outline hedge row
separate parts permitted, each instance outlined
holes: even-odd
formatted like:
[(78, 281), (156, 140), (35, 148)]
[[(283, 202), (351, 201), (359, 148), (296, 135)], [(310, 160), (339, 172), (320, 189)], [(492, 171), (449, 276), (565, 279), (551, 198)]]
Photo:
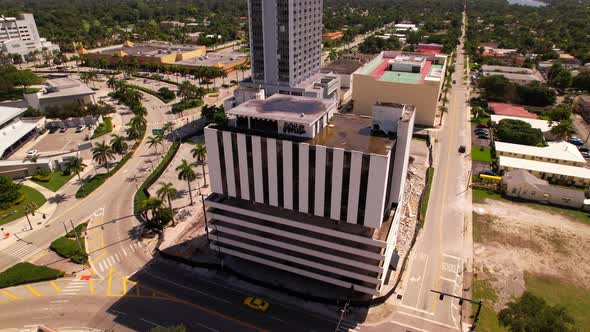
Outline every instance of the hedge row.
[(129, 84), (126, 84), (127, 87), (141, 91), (147, 93), (156, 97), (162, 101), (162, 102), (167, 103), (173, 100), (175, 98), (169, 99), (170, 98), (165, 98), (158, 92), (141, 86)]
[(148, 189), (152, 184), (156, 182), (161, 175), (171, 162), (179, 149), (181, 143), (177, 142), (174, 142), (171, 147), (158, 166), (154, 170), (145, 180), (139, 188), (136, 193), (134, 197), (134, 214), (139, 214), (142, 201), (149, 197)]

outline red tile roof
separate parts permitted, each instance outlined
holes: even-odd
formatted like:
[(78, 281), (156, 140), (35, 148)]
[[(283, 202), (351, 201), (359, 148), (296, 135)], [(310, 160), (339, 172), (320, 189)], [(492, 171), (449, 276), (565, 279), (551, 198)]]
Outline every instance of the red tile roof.
[(529, 112), (523, 107), (518, 105), (509, 104), (505, 103), (489, 102), (488, 105), (494, 112), (495, 114), (499, 115), (503, 115), (535, 119), (539, 117), (536, 114)]

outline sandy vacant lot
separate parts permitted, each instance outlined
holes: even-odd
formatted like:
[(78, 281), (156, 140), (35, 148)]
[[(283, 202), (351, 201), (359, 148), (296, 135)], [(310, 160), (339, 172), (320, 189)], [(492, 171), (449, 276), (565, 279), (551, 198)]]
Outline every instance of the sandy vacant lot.
[(525, 290), (524, 273), (529, 272), (540, 275), (546, 275), (590, 289), (590, 225), (574, 221), (567, 217), (521, 204), (497, 200), (487, 199), (484, 204), (473, 204), (474, 218), (474, 249), (476, 267), (480, 280), (487, 280), (497, 292), (498, 300), (494, 308), (499, 311), (513, 296), (518, 296)]

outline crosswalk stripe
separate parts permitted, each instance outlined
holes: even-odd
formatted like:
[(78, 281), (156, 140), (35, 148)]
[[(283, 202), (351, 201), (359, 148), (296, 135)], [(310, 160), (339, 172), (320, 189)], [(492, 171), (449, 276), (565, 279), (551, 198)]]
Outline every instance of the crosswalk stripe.
[(128, 255), (124, 248), (122, 248), (122, 250), (125, 256), (127, 256)]

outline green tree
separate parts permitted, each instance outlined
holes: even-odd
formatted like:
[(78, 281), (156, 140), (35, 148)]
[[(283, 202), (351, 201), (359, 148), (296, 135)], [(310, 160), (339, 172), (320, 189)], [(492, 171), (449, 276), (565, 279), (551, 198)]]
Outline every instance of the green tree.
[(573, 87), (577, 89), (586, 91), (590, 91), (590, 72), (582, 72), (573, 78)]
[(504, 100), (510, 90), (512, 84), (508, 79), (503, 76), (497, 75), (490, 75), (492, 76), (482, 77), (479, 81), (478, 86), (487, 99), (498, 100)]
[(156, 155), (157, 153), (158, 155), (158, 148), (157, 150), (158, 145), (162, 145), (163, 137), (159, 135), (155, 135), (157, 136), (150, 136), (148, 137), (146, 142), (149, 148), (150, 146), (150, 148), (154, 147)]
[(206, 177), (205, 167), (206, 157), (206, 153), (207, 153), (205, 144), (201, 143), (197, 143), (195, 147), (191, 149), (192, 156), (197, 160), (197, 164), (200, 164), (202, 167), (202, 173), (204, 182), (204, 186), (207, 186)]
[(529, 292), (525, 292), (520, 298), (513, 302), (507, 304), (508, 307), (500, 311), (498, 315), (498, 319), (501, 325), (508, 328), (511, 332), (529, 332), (527, 331), (550, 332), (554, 331), (565, 332), (576, 331), (574, 324), (574, 318), (568, 313), (564, 307), (558, 305), (554, 306), (549, 305), (541, 298), (536, 296)]
[(572, 113), (572, 110), (571, 106), (562, 103), (554, 107), (549, 111), (548, 115), (551, 121), (560, 121), (565, 120), (570, 118)]
[(110, 172), (108, 161), (114, 159), (114, 154), (112, 148), (104, 141), (101, 143), (95, 143), (95, 146), (91, 149), (94, 161), (100, 164), (104, 164), (104, 165), (108, 172)]
[(176, 199), (178, 194), (178, 192), (171, 182), (167, 182), (169, 183), (161, 183), (161, 185), (159, 189), (158, 189), (156, 193), (158, 197), (162, 200), (164, 200), (164, 199), (168, 201), (169, 208), (172, 213), (172, 218), (173, 226), (175, 225), (174, 216), (173, 218), (174, 213), (173, 212), (172, 201)]
[(183, 159), (180, 165), (175, 169), (178, 173), (178, 179), (187, 181), (188, 188), (190, 200), (190, 204), (193, 205), (193, 199), (192, 195), (191, 182), (195, 181), (198, 177), (197, 173), (194, 172), (193, 167), (195, 167), (198, 165), (195, 163), (189, 163), (187, 160)]
[(507, 119), (503, 119), (495, 126), (495, 133), (498, 140), (504, 142), (533, 146), (544, 146), (544, 139), (543, 134), (540, 129), (533, 128), (530, 124), (520, 120)]
[(37, 84), (41, 82), (41, 78), (36, 75), (36, 74), (29, 70), (19, 70), (11, 74), (10, 78), (12, 81), (14, 85), (19, 85), (23, 87), (23, 89), (31, 85)]
[(167, 135), (171, 134), (174, 130), (174, 122), (170, 121), (167, 121), (167, 122), (163, 124), (162, 128), (166, 134)]
[(75, 174), (77, 175), (80, 182), (82, 182), (80, 174), (87, 166), (83, 161), (84, 160), (80, 157), (73, 157), (75, 158), (70, 158), (67, 162), (65, 168), (67, 173), (71, 174)]
[(20, 191), (21, 185), (14, 182), (11, 178), (4, 176), (0, 176), (0, 208), (4, 209), (9, 206), (14, 202), (21, 197)]
[(557, 139), (564, 140), (570, 137), (576, 133), (576, 130), (574, 129), (572, 120), (568, 118), (559, 122), (560, 123), (556, 125), (551, 128), (551, 134), (555, 136)]
[(124, 137), (120, 135), (113, 135), (111, 138), (110, 142), (111, 148), (113, 152), (120, 155), (124, 155), (127, 151), (128, 147), (128, 143), (126, 142)]

